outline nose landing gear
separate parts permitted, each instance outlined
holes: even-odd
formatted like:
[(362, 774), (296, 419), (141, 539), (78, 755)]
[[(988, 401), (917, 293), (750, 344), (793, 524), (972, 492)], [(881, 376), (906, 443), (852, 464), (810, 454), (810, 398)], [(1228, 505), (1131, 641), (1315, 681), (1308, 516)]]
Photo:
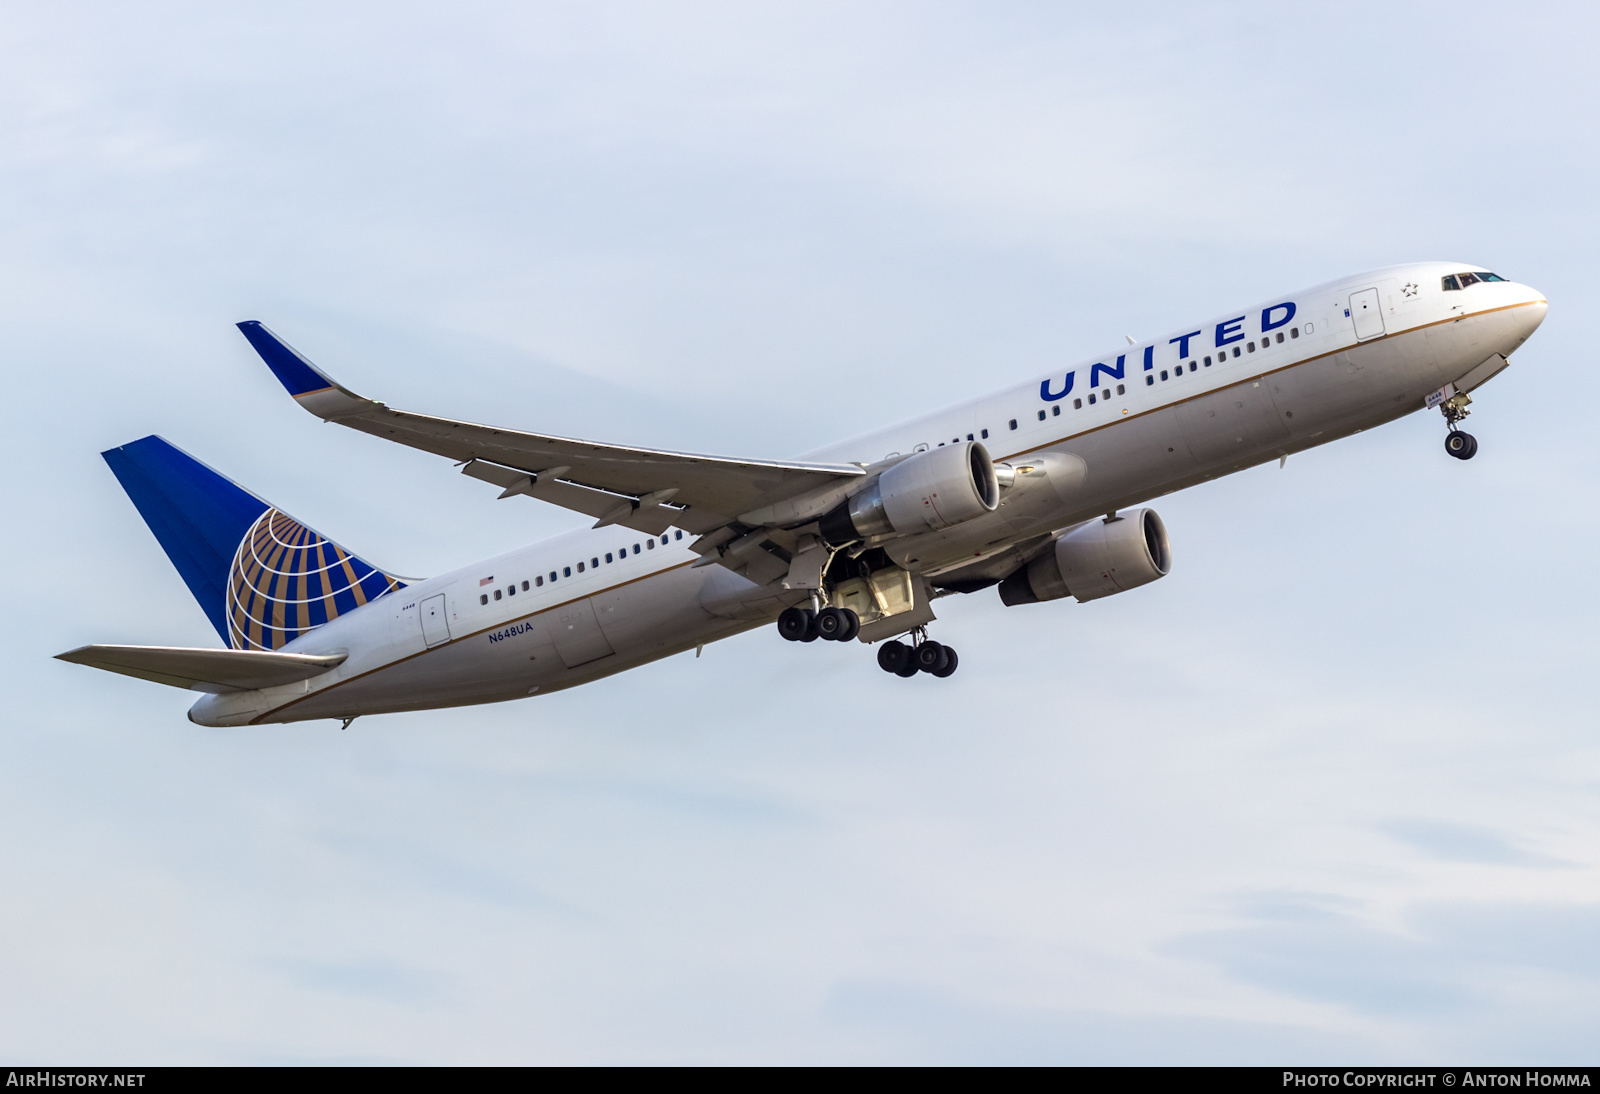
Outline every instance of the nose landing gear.
[(1463, 431), (1452, 429), (1447, 433), (1444, 443), (1446, 452), (1452, 457), (1462, 460), (1471, 459), (1477, 452), (1478, 444), (1475, 437)]
[(1440, 404), (1440, 409), (1446, 421), (1448, 429), (1444, 444), (1447, 455), (1460, 460), (1470, 460), (1476, 453), (1479, 447), (1476, 438), (1458, 428), (1460, 421), (1471, 414), (1467, 407), (1471, 401), (1470, 396), (1464, 392), (1457, 392)]

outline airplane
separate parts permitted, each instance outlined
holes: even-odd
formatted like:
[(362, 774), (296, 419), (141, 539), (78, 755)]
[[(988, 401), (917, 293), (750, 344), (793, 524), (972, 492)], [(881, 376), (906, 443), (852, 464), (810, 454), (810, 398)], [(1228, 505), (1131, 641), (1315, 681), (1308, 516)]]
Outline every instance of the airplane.
[(1541, 293), (1475, 265), (1428, 262), (1377, 269), (1256, 304), (1017, 383), (997, 392), (790, 460), (753, 460), (627, 447), (401, 412), (348, 390), (255, 320), (237, 326), (295, 402), (318, 418), (454, 460), (468, 477), (593, 518), (593, 525), (425, 580), (385, 572), (154, 435), (102, 454), (225, 644), (225, 648), (87, 645), (58, 658), (203, 693), (187, 715), (199, 726), (226, 727), (327, 719), (505, 701), (574, 687), (766, 625), (790, 642), (851, 641), (877, 646), (878, 667), (897, 677), (949, 678), (961, 663), (955, 648), (928, 635), (938, 598), (994, 588), (1003, 606), (1110, 597), (1167, 576), (1173, 561), (1167, 530), (1149, 500), (1432, 408), (1443, 413), (1447, 454), (1471, 460), (1478, 441), (1460, 428), (1475, 390), (1500, 373), (1547, 314)]

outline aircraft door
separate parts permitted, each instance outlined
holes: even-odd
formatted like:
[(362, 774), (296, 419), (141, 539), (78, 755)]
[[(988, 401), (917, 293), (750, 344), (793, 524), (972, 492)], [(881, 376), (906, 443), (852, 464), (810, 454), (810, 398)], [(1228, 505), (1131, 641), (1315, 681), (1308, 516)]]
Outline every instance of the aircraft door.
[(1354, 322), (1356, 337), (1360, 341), (1383, 335), (1386, 331), (1377, 287), (1371, 288), (1352, 294), (1349, 299), (1349, 310)]
[(419, 605), (419, 615), (422, 632), (426, 646), (431, 647), (450, 640), (450, 633), (445, 608), (445, 594), (438, 594), (422, 601)]
[(550, 636), (563, 663), (569, 668), (575, 668), (615, 653), (602, 632), (590, 598), (586, 598), (561, 606), (553, 611), (549, 629)]

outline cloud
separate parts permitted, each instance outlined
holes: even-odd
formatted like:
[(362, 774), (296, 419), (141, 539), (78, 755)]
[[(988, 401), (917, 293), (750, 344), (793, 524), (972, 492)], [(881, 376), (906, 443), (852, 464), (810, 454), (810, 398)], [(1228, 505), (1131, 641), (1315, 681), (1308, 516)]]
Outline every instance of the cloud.
[(1466, 863), (1546, 868), (1573, 864), (1526, 850), (1503, 834), (1487, 828), (1444, 821), (1418, 818), (1396, 818), (1377, 825), (1380, 831), (1439, 860)]

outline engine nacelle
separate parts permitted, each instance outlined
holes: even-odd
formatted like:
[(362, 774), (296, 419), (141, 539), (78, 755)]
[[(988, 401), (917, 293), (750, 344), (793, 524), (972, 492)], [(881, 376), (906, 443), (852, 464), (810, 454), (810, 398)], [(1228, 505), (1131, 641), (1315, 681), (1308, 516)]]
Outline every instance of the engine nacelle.
[(834, 545), (889, 533), (908, 535), (941, 530), (996, 510), (999, 502), (999, 485), (995, 467), (985, 447), (977, 441), (935, 448), (914, 455), (883, 471), (875, 481), (820, 519), (819, 526), (823, 539)]
[(1171, 550), (1165, 526), (1153, 509), (1137, 509), (1120, 514), (1112, 520), (1097, 519), (1075, 527), (1058, 536), (1053, 549), (1007, 577), (999, 586), (1001, 600), (1008, 606), (1057, 599), (1070, 595), (1082, 602), (1114, 594), (1154, 581), (1170, 572)]

